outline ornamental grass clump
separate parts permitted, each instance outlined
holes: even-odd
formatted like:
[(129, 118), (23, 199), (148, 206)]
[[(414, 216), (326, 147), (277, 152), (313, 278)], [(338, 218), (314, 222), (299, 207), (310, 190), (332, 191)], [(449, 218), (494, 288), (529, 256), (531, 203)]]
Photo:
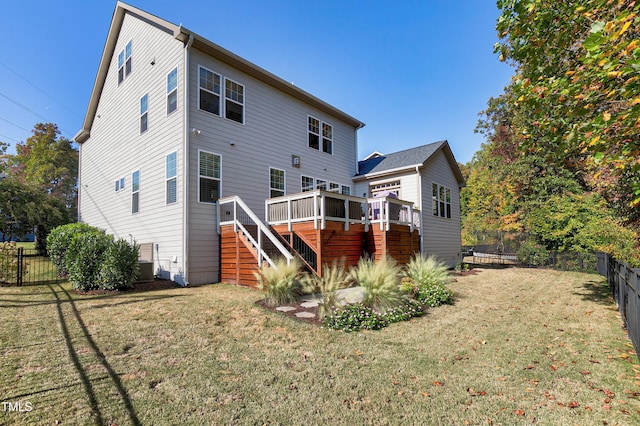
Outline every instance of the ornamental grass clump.
[(349, 276), (346, 271), (345, 266), (345, 260), (343, 257), (340, 261), (334, 260), (330, 266), (324, 264), (322, 268), (322, 278), (315, 275), (307, 274), (302, 278), (303, 286), (305, 292), (314, 293), (316, 292), (320, 294), (321, 300), (319, 312), (320, 318), (324, 318), (332, 309), (338, 305), (337, 296), (337, 291), (349, 287), (351, 283)]
[(401, 268), (397, 265), (396, 261), (390, 258), (376, 262), (368, 258), (361, 258), (357, 266), (351, 270), (349, 276), (354, 280), (356, 284), (362, 287), (364, 297), (362, 304), (376, 310), (381, 311), (398, 306), (404, 297), (400, 287), (400, 276)]
[(301, 266), (300, 261), (296, 258), (291, 259), (288, 263), (285, 258), (279, 258), (274, 261), (274, 266), (262, 266), (259, 273), (254, 273), (257, 279), (259, 289), (266, 291), (267, 295), (266, 300), (269, 305), (273, 306), (290, 303), (294, 302), (297, 296), (302, 293), (303, 285), (301, 279)]
[(453, 303), (453, 293), (447, 286), (450, 280), (447, 266), (432, 256), (425, 257), (417, 253), (407, 265), (404, 274), (402, 285), (403, 290), (418, 301), (428, 307), (435, 307), (440, 305)]

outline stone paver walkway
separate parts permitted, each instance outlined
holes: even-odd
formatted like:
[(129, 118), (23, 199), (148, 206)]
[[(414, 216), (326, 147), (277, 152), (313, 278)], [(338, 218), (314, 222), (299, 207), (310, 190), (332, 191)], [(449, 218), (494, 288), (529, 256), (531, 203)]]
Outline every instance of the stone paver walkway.
[[(338, 304), (343, 305), (361, 302), (364, 297), (363, 292), (361, 287), (354, 287), (350, 288), (344, 289), (337, 291), (336, 298)], [(317, 308), (319, 306), (321, 299), (321, 295), (317, 294), (315, 295), (309, 295), (301, 298), (302, 302), (298, 305), (302, 308), (309, 309)], [(308, 311), (302, 310), (295, 313), (295, 316), (299, 318), (315, 318), (315, 314)], [(280, 306), (276, 308), (276, 311), (285, 312), (290, 312), (298, 310), (298, 306), (287, 306)]]

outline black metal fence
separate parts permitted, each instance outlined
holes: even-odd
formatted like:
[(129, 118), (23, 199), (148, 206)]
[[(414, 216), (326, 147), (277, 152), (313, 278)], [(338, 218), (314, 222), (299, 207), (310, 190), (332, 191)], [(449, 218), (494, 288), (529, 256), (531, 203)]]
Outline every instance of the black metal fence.
[(628, 264), (620, 262), (604, 253), (598, 253), (598, 272), (606, 278), (611, 288), (615, 300), (623, 320), (629, 336), (633, 344), (636, 354), (640, 354), (640, 269), (636, 268), (631, 268)]
[(0, 284), (7, 285), (31, 285), (66, 281), (58, 276), (55, 267), (46, 254), (38, 250), (30, 248), (3, 245), (0, 251)]
[(551, 268), (561, 270), (593, 273), (597, 273), (597, 261), (595, 253), (581, 252), (560, 252), (543, 250), (535, 252), (529, 252), (525, 254), (512, 252), (500, 252), (493, 247), (463, 247), (462, 251), (463, 255), (463, 262), (473, 264), (494, 264), (508, 266)]

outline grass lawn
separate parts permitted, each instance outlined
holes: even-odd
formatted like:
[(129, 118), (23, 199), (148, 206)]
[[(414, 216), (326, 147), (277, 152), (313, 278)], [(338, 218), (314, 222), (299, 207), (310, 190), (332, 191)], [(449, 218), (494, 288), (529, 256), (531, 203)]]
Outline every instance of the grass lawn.
[[(458, 278), (451, 286), (457, 294), (456, 305), (431, 309), (424, 317), (392, 325), (382, 330), (349, 334), (329, 331), (254, 306), (262, 294), (250, 289), (223, 285), (112, 295), (76, 295), (67, 284), (0, 288), (0, 401), (0, 423), (35, 424), (377, 424), (474, 424), (640, 425), (640, 368), (603, 279), (593, 274), (515, 269), (478, 269), (476, 274)], [(10, 411), (7, 402), (15, 409), (19, 402), (23, 412)]]

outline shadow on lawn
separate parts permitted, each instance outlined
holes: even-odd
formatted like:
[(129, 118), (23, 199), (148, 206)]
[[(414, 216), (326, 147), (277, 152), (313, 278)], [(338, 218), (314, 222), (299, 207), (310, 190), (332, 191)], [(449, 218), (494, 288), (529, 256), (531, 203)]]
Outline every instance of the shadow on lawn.
[(589, 281), (583, 282), (579, 290), (573, 292), (573, 293), (582, 297), (586, 301), (608, 306), (613, 303), (611, 292), (609, 287), (606, 283), (590, 280)]
[(82, 318), (78, 310), (74, 300), (67, 290), (57, 284), (58, 290), (54, 289), (51, 285), (47, 285), (56, 300), (57, 311), (60, 323), (69, 355), (79, 376), (86, 393), (91, 410), (95, 417), (95, 423), (101, 425), (105, 423), (92, 385), (92, 381), (85, 370), (79, 358), (78, 352), (74, 346), (73, 339), (69, 330), (69, 325), (65, 317), (63, 310), (64, 305), (70, 306), (76, 321), (82, 331), (83, 337), (89, 345), (95, 356), (105, 369), (110, 379), (113, 383), (123, 403), (132, 424), (137, 425), (141, 424), (137, 416), (131, 400), (117, 373), (113, 369), (102, 352), (93, 339)]

